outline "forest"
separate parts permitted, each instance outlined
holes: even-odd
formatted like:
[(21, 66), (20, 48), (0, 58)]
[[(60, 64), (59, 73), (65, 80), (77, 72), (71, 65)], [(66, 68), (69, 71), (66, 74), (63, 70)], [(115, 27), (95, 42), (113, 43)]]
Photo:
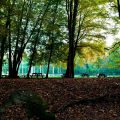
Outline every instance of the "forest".
[[(46, 78), (48, 78), (49, 71), (50, 65), (57, 66), (62, 66), (65, 70), (65, 78), (74, 78), (74, 68), (78, 66), (82, 67), (86, 65), (92, 66), (97, 69), (103, 68), (107, 68), (120, 69), (119, 55), (119, 45), (120, 41), (118, 36), (119, 32), (119, 2), (115, 1), (111, 1), (97, 0), (98, 1), (86, 0), (85, 1), (79, 0), (72, 1), (66, 0), (50, 0), (52, 1), (44, 0), (39, 1), (37, 0), (23, 0), (19, 1), (15, 0), (1, 0), (0, 5), (0, 77), (2, 77), (2, 71), (6, 63), (8, 67), (8, 72), (9, 78), (17, 78), (20, 66), (22, 61), (27, 61), (27, 77), (29, 78), (32, 66), (47, 65)], [(106, 40), (109, 42), (108, 36), (112, 35), (114, 41), (112, 46), (106, 46)]]
[[(120, 40), (119, 36), (120, 32), (120, 0), (0, 0), (0, 120), (119, 120), (120, 118), (120, 45)], [(40, 74), (42, 78), (31, 78), (31, 74)], [(102, 77), (96, 76), (102, 74)], [(58, 77), (50, 76), (51, 74)]]

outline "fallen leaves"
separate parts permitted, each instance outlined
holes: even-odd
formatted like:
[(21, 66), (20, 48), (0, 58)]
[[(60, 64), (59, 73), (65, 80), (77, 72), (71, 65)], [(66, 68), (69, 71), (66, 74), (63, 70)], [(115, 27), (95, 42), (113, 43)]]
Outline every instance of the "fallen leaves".
[[(101, 96), (119, 94), (120, 92), (120, 78), (96, 78), (98, 79), (92, 78), (89, 78), (85, 79), (43, 79), (45, 80), (39, 79), (38, 80), (32, 79), (29, 80), (25, 79), (20, 79), (12, 80), (8, 79), (0, 80), (0, 104), (1, 106), (8, 97), (9, 97), (12, 92), (18, 89), (23, 89), (30, 90), (36, 93), (40, 96), (48, 103), (49, 107), (48, 111), (50, 111), (54, 112), (58, 110), (62, 107), (74, 101), (78, 101), (86, 99), (94, 99)], [(75, 104), (71, 106), (67, 106), (63, 111), (59, 112), (56, 113), (56, 120), (109, 120), (116, 120), (120, 119), (120, 102), (117, 100), (118, 101), (111, 102), (107, 102), (103, 101), (102, 103), (88, 104)], [(24, 107), (19, 104), (16, 104), (7, 108), (6, 109), (4, 115), (2, 119), (5, 120), (28, 120)], [(33, 117), (35, 118), (31, 118), (31, 120), (37, 120), (37, 118)], [(113, 99), (115, 99), (114, 98), (110, 98)]]

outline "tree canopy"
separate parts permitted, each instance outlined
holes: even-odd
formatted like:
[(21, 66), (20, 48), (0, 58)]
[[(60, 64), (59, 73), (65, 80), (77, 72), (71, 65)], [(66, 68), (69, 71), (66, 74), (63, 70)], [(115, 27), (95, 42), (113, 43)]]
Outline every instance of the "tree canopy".
[[(46, 0), (24, 0), (20, 1), (14, 0), (1, 0), (0, 3), (0, 78), (2, 74), (2, 67), (4, 63), (4, 59), (7, 55), (8, 60), (9, 72), (9, 77), (15, 78), (17, 76), (20, 64), (23, 59), (25, 54), (28, 62), (28, 72), (27, 76), (29, 77), (32, 65), (43, 64), (48, 64), (47, 76), (48, 78), (49, 68), (49, 64), (55, 64), (66, 63), (66, 72), (65, 77), (74, 77), (74, 68), (76, 64), (83, 64), (87, 61), (88, 62), (92, 60), (95, 61), (98, 57), (103, 56), (106, 54), (105, 48), (106, 49), (105, 41), (107, 34), (112, 34), (114, 35), (118, 33), (119, 29), (119, 20), (116, 16), (120, 13), (119, 6), (119, 0), (110, 1), (100, 0), (84, 0), (86, 1), (78, 0), (50, 0), (52, 1)], [(110, 23), (113, 22), (113, 25)]]

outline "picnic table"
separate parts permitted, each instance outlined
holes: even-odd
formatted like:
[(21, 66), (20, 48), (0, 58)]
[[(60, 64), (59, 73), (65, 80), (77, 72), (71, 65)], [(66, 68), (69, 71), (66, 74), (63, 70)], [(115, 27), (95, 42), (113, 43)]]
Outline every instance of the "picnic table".
[(37, 78), (41, 77), (42, 79), (44, 75), (41, 73), (32, 73), (31, 78), (35, 77)]
[(85, 73), (82, 73), (81, 77), (82, 76), (84, 78), (89, 78), (89, 74)]
[(107, 77), (107, 75), (103, 73), (100, 73), (98, 74), (97, 75), (98, 78), (103, 78)]

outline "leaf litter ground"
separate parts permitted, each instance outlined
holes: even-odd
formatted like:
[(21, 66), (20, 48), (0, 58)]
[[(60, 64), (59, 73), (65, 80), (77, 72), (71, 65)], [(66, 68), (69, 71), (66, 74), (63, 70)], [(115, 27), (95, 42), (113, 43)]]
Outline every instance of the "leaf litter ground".
[[(47, 102), (49, 107), (48, 111), (53, 112), (55, 113), (56, 119), (57, 120), (120, 120), (120, 78), (86, 78), (82, 79), (28, 79), (30, 80), (24, 79), (18, 79), (14, 80), (6, 79), (1, 79), (0, 82), (0, 106), (2, 106), (5, 100), (6, 101), (7, 100), (11, 93), (17, 90), (21, 89), (26, 90), (30, 90), (34, 92), (39, 96), (40, 96), (44, 99), (43, 100)], [(28, 120), (26, 112), (24, 108), (21, 104), (14, 104), (11, 106), (6, 108), (4, 113), (3, 116), (2, 120)], [(37, 120), (36, 116), (30, 119), (33, 120)]]

